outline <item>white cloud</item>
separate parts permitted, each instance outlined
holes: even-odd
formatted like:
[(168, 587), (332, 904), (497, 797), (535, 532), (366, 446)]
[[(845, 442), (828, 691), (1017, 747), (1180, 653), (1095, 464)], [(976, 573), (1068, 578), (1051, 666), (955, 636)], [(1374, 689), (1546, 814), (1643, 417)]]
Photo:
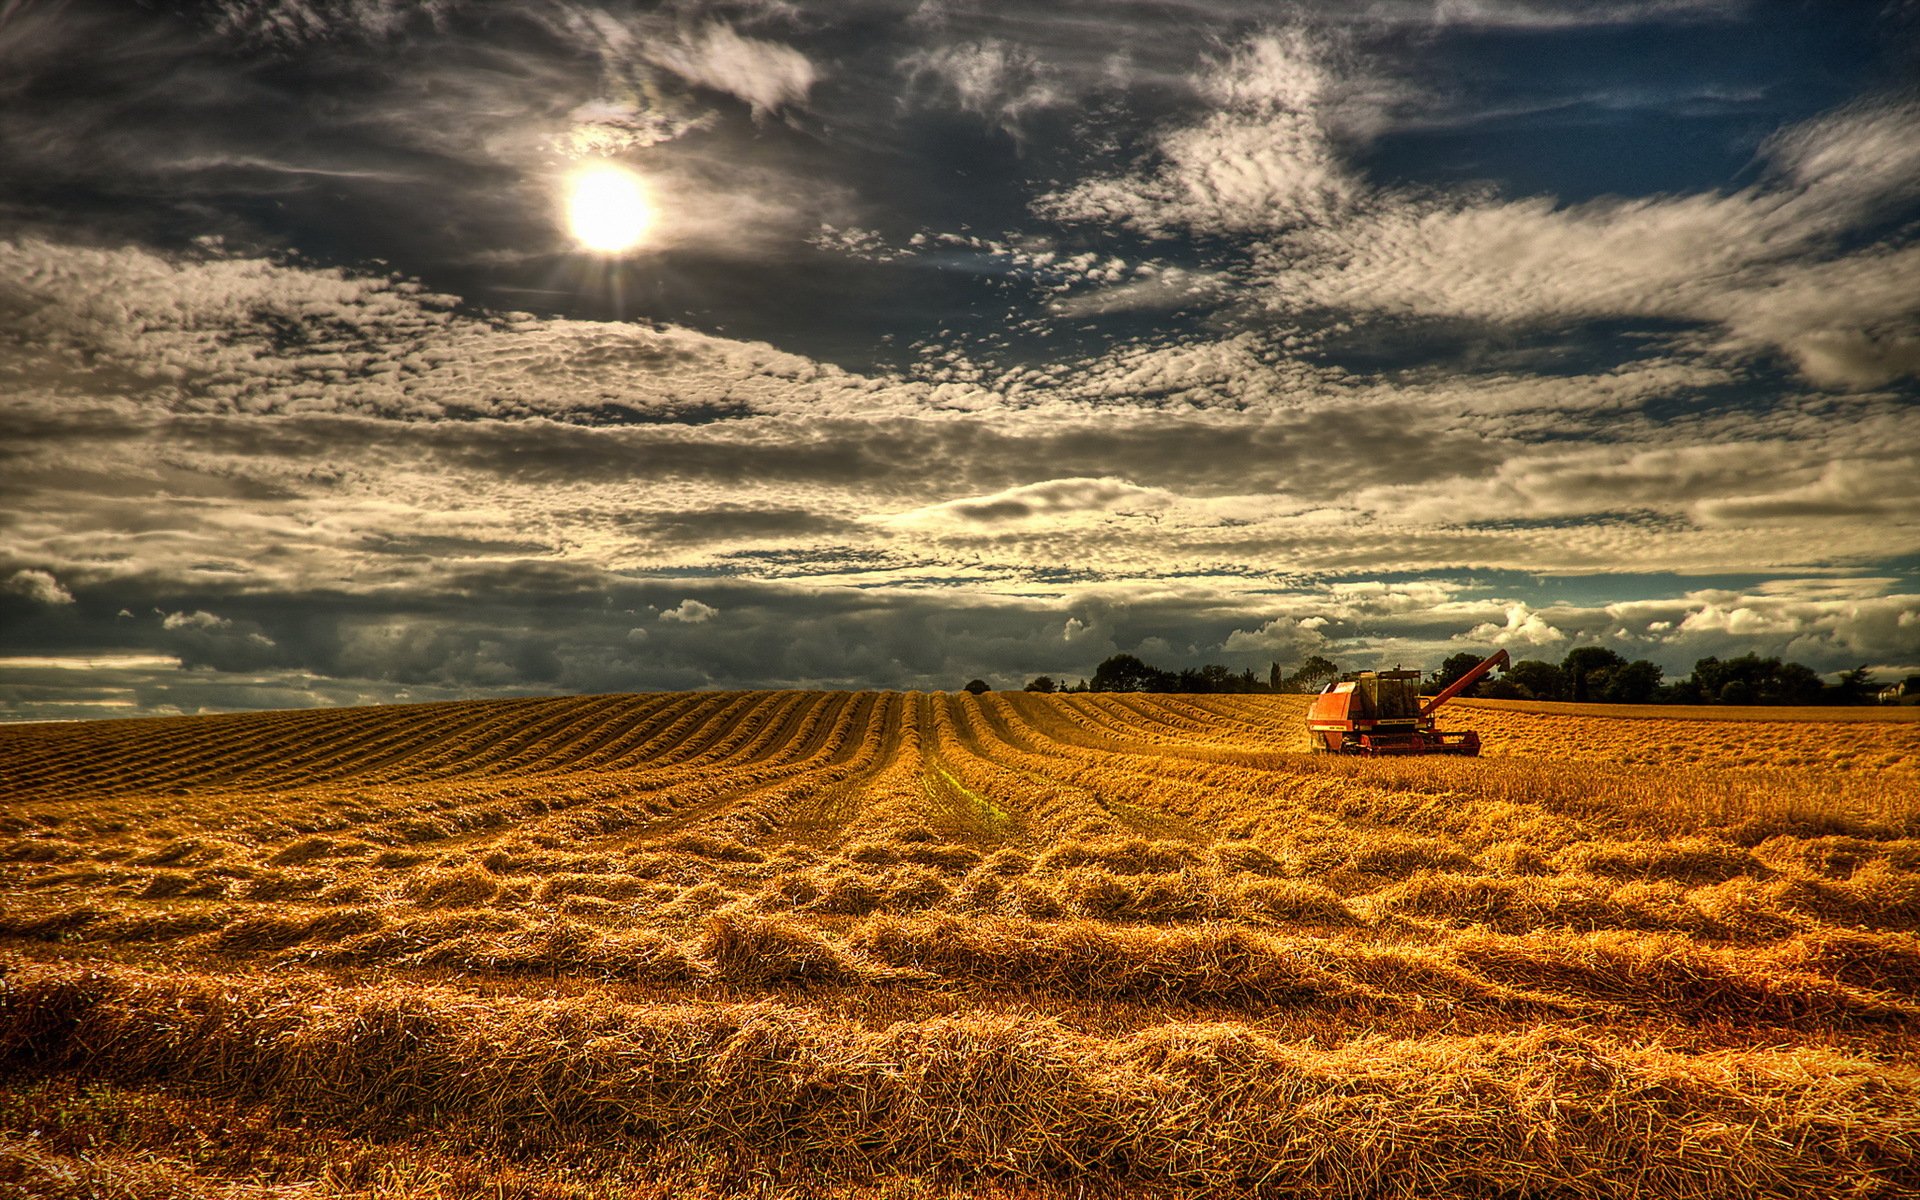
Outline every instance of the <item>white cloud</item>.
[(648, 147), (672, 140), (710, 123), (711, 114), (693, 114), (656, 103), (643, 103), (638, 97), (616, 98), (601, 97), (584, 102), (568, 113), (565, 134), (559, 140), (563, 150), (574, 156), (612, 157), (628, 150)]
[(1063, 318), (1078, 319), (1122, 313), (1176, 308), (1218, 298), (1229, 282), (1218, 273), (1186, 270), (1172, 267), (1119, 283), (1065, 296), (1049, 305), (1050, 312)]
[(190, 612), (173, 612), (165, 615), (162, 624), (166, 630), (192, 630), (209, 631), (228, 628), (233, 624), (229, 619), (201, 610)]
[(1017, 133), (1021, 119), (1033, 111), (1062, 104), (1067, 99), (1030, 50), (991, 37), (985, 40), (916, 50), (898, 64), (911, 83), (927, 82), (952, 97), (961, 109), (990, 119), (1007, 131)]
[(1461, 591), (1457, 585), (1436, 581), (1416, 581), (1400, 582), (1363, 581), (1334, 583), (1328, 587), (1330, 610), (1347, 617), (1404, 614), (1431, 610), (1451, 601)]
[(1390, 1), (1371, 5), (1369, 15), (1417, 20), (1427, 19), (1438, 25), (1526, 29), (1546, 29), (1637, 24), (1656, 22), (1704, 22), (1730, 19), (1748, 6), (1748, 0), (1414, 0), (1398, 3)]
[(694, 625), (706, 623), (719, 615), (719, 609), (692, 598), (686, 598), (676, 607), (664, 611), (659, 615), (662, 621)]
[[(657, 417), (707, 405), (871, 411), (883, 385), (769, 346), (642, 324), (539, 319), (510, 312), (479, 319), (455, 313), (456, 298), (428, 292), (410, 281), (247, 258), (166, 255), (142, 249), (77, 247), (30, 238), (0, 242), (0, 342), (54, 361), (74, 376), (111, 376), (116, 389), (185, 411), (308, 414), (351, 412), (415, 419), (457, 414), (519, 417), (624, 409)], [(298, 331), (294, 346), (278, 344), (275, 329)]]
[(75, 602), (73, 596), (52, 573), (44, 570), (28, 568), (14, 571), (0, 587), (0, 591), (25, 598), (35, 603), (50, 606), (70, 605)]
[(1515, 603), (1508, 606), (1504, 624), (1484, 623), (1475, 627), (1460, 640), (1467, 642), (1489, 642), (1495, 646), (1508, 647), (1520, 645), (1535, 647), (1547, 646), (1565, 640), (1566, 635), (1546, 621), (1541, 614), (1532, 610), (1525, 603)]
[(0, 657), (0, 670), (28, 671), (43, 670), (103, 671), (179, 667), (180, 659), (170, 655), (132, 654), (108, 654), (104, 655), (30, 656), (14, 656)]
[(765, 116), (787, 106), (804, 103), (820, 72), (803, 53), (788, 45), (742, 36), (729, 25), (716, 22), (687, 37), (650, 43), (644, 50), (651, 60), (696, 85), (725, 92), (748, 103), (756, 116)]
[(894, 525), (948, 525), (991, 527), (1037, 520), (1056, 525), (1061, 519), (1147, 512), (1168, 507), (1176, 498), (1164, 490), (1139, 486), (1126, 479), (1074, 477), (1021, 485), (990, 494), (946, 501), (884, 518)]
[(1166, 131), (1158, 140), (1159, 165), (1149, 173), (1092, 180), (1042, 198), (1036, 206), (1041, 215), (1060, 220), (1117, 225), (1156, 235), (1184, 228), (1213, 233), (1269, 232), (1332, 220), (1350, 207), (1362, 188), (1352, 173), (1336, 156), (1322, 120), (1322, 109), (1333, 101), (1336, 78), (1304, 32), (1270, 33), (1250, 40), (1205, 74), (1199, 85), (1218, 108), (1198, 125)]
[(1224, 639), (1223, 648), (1227, 653), (1252, 653), (1299, 657), (1321, 652), (1330, 644), (1321, 631), (1328, 623), (1324, 617), (1276, 618), (1253, 630), (1235, 629)]
[(211, 7), (214, 30), (243, 40), (291, 46), (349, 36), (381, 41), (397, 36), (415, 22), (439, 23), (460, 0), (223, 0)]

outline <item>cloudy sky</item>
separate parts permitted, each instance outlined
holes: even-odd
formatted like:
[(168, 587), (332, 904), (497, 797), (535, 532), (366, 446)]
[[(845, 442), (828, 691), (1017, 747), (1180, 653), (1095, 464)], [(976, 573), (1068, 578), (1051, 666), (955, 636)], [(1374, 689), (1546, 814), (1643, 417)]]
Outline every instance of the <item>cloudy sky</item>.
[[(1366, 0), (1317, 3), (574, 0), (231, 0), (225, 4), (0, 2), (0, 717), (94, 716), (527, 693), (764, 686), (931, 687), (1080, 675), (1121, 649), (1159, 663), (1427, 665), (1463, 648), (1553, 659), (1595, 642), (1684, 674), (1698, 657), (1753, 651), (1890, 676), (1920, 669), (1920, 6), (1706, 0)], [(582, 170), (609, 161), (631, 173), (645, 234), (620, 255), (584, 247), (568, 212)]]

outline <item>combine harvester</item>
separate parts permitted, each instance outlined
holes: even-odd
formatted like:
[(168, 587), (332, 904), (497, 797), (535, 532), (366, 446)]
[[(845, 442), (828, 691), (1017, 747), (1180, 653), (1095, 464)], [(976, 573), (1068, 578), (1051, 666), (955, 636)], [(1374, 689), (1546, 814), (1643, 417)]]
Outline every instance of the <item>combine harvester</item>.
[(1442, 754), (1478, 755), (1481, 746), (1476, 732), (1446, 733), (1436, 729), (1432, 714), (1444, 704), (1472, 686), (1494, 668), (1510, 662), (1508, 652), (1502, 648), (1438, 694), (1423, 701), (1418, 693), (1421, 672), (1403, 670), (1362, 672), (1350, 680), (1329, 684), (1312, 700), (1305, 720), (1312, 751), (1361, 755)]

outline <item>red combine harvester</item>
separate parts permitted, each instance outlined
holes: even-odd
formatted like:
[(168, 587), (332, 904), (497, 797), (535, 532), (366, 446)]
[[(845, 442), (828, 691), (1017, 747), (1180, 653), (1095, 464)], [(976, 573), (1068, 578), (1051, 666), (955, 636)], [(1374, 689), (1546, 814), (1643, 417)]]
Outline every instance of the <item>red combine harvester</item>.
[(1312, 699), (1305, 722), (1314, 752), (1374, 755), (1439, 753), (1477, 755), (1481, 746), (1476, 732), (1444, 733), (1435, 728), (1432, 712), (1475, 684), (1490, 671), (1511, 661), (1504, 648), (1486, 659), (1440, 693), (1423, 701), (1418, 693), (1421, 672), (1400, 670), (1361, 673), (1352, 680), (1330, 684)]

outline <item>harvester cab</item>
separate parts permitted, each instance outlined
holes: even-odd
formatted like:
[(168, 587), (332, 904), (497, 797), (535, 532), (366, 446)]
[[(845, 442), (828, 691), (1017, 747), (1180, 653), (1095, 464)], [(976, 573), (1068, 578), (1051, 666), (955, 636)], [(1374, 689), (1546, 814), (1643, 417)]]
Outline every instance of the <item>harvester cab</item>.
[(1495, 668), (1509, 663), (1508, 652), (1500, 649), (1432, 698), (1419, 696), (1420, 672), (1403, 670), (1361, 672), (1352, 678), (1327, 685), (1311, 702), (1305, 722), (1313, 751), (1365, 755), (1439, 753), (1477, 755), (1481, 745), (1476, 732), (1445, 733), (1436, 728), (1433, 712), (1466, 690)]

